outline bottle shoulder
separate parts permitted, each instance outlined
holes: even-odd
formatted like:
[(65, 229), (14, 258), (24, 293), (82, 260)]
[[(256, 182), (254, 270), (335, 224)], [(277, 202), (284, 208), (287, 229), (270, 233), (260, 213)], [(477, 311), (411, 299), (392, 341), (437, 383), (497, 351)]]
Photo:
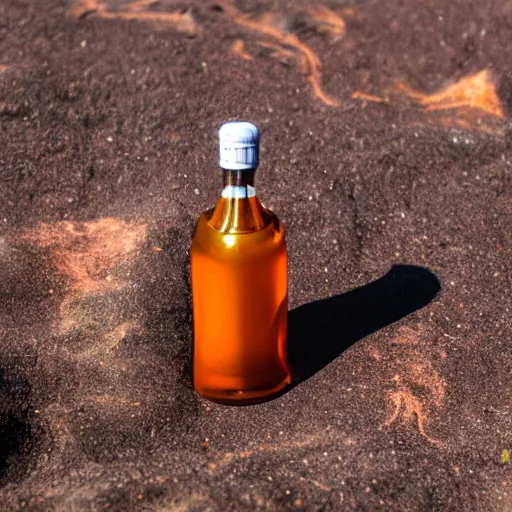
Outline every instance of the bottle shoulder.
[(211, 227), (222, 233), (237, 234), (252, 233), (267, 229), (271, 226), (279, 230), (280, 228), (280, 222), (277, 216), (271, 211), (262, 205), (258, 197), (254, 196), (248, 197), (221, 197), (214, 208), (209, 210), (204, 213), (208, 223)]
[(205, 211), (200, 216), (196, 224), (194, 233), (201, 231), (208, 231), (213, 233), (211, 234), (226, 235), (246, 236), (259, 234), (261, 235), (271, 233), (278, 234), (284, 237), (285, 228), (283, 224), (275, 213), (265, 208), (264, 213), (264, 224), (258, 229), (250, 231), (230, 232), (224, 232), (213, 226), (211, 221), (215, 207)]
[(208, 254), (212, 256), (218, 255), (224, 258), (230, 254), (245, 254), (248, 259), (257, 258), (264, 252), (286, 251), (286, 246), (284, 228), (276, 214), (262, 206), (261, 212), (263, 223), (257, 230), (236, 232), (220, 230), (210, 222), (214, 216), (214, 208), (203, 212), (198, 221), (192, 243), (192, 254)]

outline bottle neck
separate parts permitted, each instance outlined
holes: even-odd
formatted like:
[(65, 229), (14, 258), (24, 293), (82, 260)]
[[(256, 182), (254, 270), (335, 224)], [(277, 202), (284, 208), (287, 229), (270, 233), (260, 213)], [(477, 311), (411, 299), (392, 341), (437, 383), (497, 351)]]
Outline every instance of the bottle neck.
[(255, 169), (248, 170), (224, 170), (224, 186), (221, 197), (214, 208), (208, 221), (210, 226), (222, 233), (245, 233), (257, 231), (263, 229), (269, 221), (268, 215), (256, 196), (254, 185)]
[(247, 198), (256, 196), (256, 191), (254, 186), (255, 174), (256, 169), (238, 170), (231, 170), (223, 169), (223, 186), (222, 197), (227, 198)]

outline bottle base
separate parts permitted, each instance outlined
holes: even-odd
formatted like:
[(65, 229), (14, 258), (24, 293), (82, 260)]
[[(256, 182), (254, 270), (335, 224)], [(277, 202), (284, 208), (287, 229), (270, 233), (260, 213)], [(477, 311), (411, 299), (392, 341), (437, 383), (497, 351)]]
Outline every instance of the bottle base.
[(196, 392), (202, 397), (210, 401), (226, 405), (236, 405), (240, 406), (247, 405), (253, 405), (266, 402), (271, 400), (282, 394), (288, 388), (291, 383), (291, 377), (287, 376), (276, 385), (270, 388), (266, 387), (247, 390), (225, 389), (211, 389), (211, 388), (195, 386)]

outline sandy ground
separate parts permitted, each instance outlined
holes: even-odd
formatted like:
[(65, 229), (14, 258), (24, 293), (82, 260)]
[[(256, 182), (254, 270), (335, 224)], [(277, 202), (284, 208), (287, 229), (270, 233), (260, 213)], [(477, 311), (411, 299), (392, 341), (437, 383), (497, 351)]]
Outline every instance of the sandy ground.
[[(1, 0), (0, 13), (0, 510), (181, 511), (309, 510), (502, 511), (512, 510), (512, 473), (506, 450), (512, 449), (511, 384), (512, 107), (511, 2), (375, 0), (316, 3), (300, 1), (128, 1)], [(215, 202), (220, 190), (216, 133), (219, 124), (232, 118), (258, 123), (262, 133), (261, 165), (257, 182), (260, 198), (285, 222), (290, 258), (290, 352), (296, 381), (289, 392), (266, 404), (235, 409), (198, 399), (190, 384), (191, 320), (187, 251), (198, 214)]]

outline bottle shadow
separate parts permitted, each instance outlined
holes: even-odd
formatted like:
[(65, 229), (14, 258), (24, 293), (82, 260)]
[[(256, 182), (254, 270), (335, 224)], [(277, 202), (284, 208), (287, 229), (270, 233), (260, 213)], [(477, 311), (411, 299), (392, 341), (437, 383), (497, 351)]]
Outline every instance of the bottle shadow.
[(408, 265), (394, 265), (387, 274), (377, 280), (363, 286), (332, 297), (309, 303), (296, 308), (288, 313), (288, 354), (293, 379), (289, 390), (312, 376), (326, 366), (359, 340), (397, 321), (430, 303), (441, 289), (440, 282), (432, 272), (423, 267)]

